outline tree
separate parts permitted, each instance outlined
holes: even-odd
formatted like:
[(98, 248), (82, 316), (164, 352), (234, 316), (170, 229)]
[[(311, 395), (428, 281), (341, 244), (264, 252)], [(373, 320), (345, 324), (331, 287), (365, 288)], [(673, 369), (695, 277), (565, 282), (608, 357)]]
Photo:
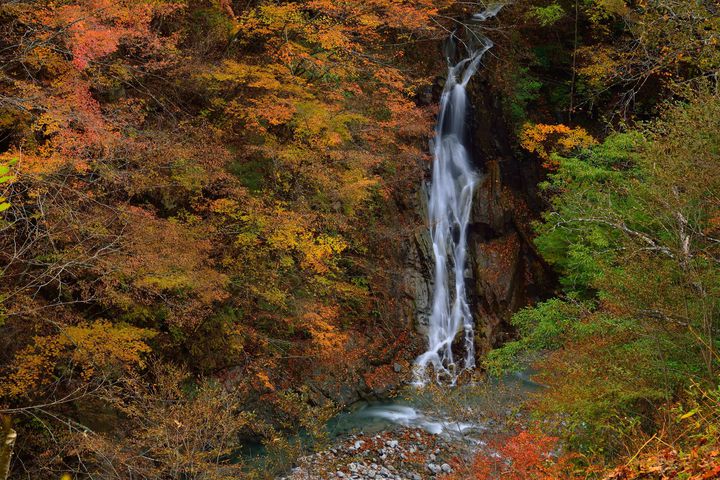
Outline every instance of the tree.
[[(119, 453), (110, 437), (94, 431), (86, 417), (119, 407), (103, 396), (109, 387), (128, 388), (129, 379), (144, 387), (150, 357), (182, 362), (191, 375), (228, 378), (248, 402), (281, 411), (280, 398), (297, 392), (303, 384), (341, 377), (361, 384), (377, 368), (366, 360), (375, 353), (389, 363), (405, 346), (401, 334), (405, 326), (392, 293), (393, 268), (400, 268), (386, 239), (412, 224), (398, 212), (397, 204), (422, 177), (433, 111), (419, 102), (417, 93), (429, 83), (435, 57), (422, 53), (447, 26), (443, 8), (469, 9), (444, 0), (350, 2), (311, 1), (207, 2), (72, 0), (60, 2), (19, 0), (0, 4), (0, 91), (0, 166), (17, 157), (13, 181), (4, 184), (0, 238), (3, 278), (0, 290), (5, 321), (0, 327), (1, 410), (12, 413), (19, 438), (16, 466), (39, 478), (59, 469), (82, 472), (86, 454), (97, 460), (98, 471), (110, 467), (102, 452)], [(192, 475), (202, 448), (197, 447), (168, 475)], [(257, 434), (274, 437), (277, 424)], [(191, 429), (212, 436), (208, 425)], [(211, 395), (228, 399), (219, 387)]]
[(523, 337), (490, 356), (490, 367), (513, 367), (516, 356), (530, 351), (553, 350), (543, 364), (542, 381), (551, 388), (543, 394), (536, 407), (548, 418), (557, 418), (571, 445), (587, 453), (610, 455), (634, 446), (632, 439), (657, 427), (656, 407), (669, 401), (691, 381), (711, 383), (717, 380), (720, 282), (717, 266), (720, 256), (716, 235), (720, 185), (718, 147), (720, 99), (714, 92), (702, 91), (686, 103), (669, 104), (661, 118), (624, 133), (613, 134), (600, 143), (571, 156), (553, 155), (558, 165), (542, 186), (552, 206), (537, 226), (536, 244), (544, 257), (560, 271), (563, 296), (517, 313), (513, 320)]
[(3, 480), (7, 479), (10, 472), (10, 468), (14, 445), (16, 441), (17, 435), (11, 424), (10, 417), (3, 416), (0, 420), (2, 423), (2, 427), (0, 430), (0, 437), (3, 441), (0, 445), (0, 473), (2, 476)]

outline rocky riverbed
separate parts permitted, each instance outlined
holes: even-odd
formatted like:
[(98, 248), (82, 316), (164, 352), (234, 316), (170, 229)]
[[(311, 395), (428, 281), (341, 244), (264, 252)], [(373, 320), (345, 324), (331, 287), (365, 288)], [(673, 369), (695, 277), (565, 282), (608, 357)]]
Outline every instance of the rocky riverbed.
[(496, 441), (514, 433), (525, 420), (518, 408), (528, 393), (541, 387), (532, 381), (528, 371), (505, 377), (501, 382), (488, 382), (449, 389), (408, 390), (405, 398), (365, 404), (355, 410), (341, 414), (330, 424), (336, 435), (332, 447), (298, 459), (297, 466), (281, 480), (347, 479), (352, 480), (379, 479), (407, 480), (438, 479), (455, 471), (469, 460), (480, 450), (486, 450), (489, 455), (494, 454), (491, 447)]
[(352, 435), (327, 450), (301, 458), (298, 465), (284, 480), (314, 480), (327, 479), (370, 480), (386, 479), (399, 480), (412, 480), (433, 479), (452, 472), (457, 465), (470, 451), (469, 445), (465, 442), (429, 433), (424, 430), (416, 428), (402, 428), (394, 431), (383, 432), (375, 435)]

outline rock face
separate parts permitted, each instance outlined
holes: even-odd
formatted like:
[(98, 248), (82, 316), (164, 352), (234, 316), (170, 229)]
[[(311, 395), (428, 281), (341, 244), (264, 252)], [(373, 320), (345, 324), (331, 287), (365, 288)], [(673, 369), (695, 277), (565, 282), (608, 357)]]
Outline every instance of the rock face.
[(480, 356), (505, 339), (509, 320), (514, 312), (545, 295), (553, 284), (552, 272), (542, 260), (532, 243), (530, 222), (540, 214), (540, 204), (537, 189), (542, 173), (539, 165), (511, 147), (512, 137), (507, 128), (499, 98), (483, 76), (479, 76), (470, 90), (473, 99), (474, 145), (473, 151), (475, 163), (483, 178), (475, 192), (468, 243), (471, 281), (470, 295), (476, 318), (476, 350)]
[[(537, 253), (531, 239), (530, 221), (539, 214), (540, 208), (536, 186), (541, 177), (540, 166), (512, 149), (512, 137), (506, 126), (500, 101), (482, 75), (478, 75), (469, 88), (473, 109), (471, 121), (473, 125), (473, 160), (481, 177), (481, 181), (475, 191), (468, 238), (467, 290), (476, 323), (476, 352), (481, 357), (493, 347), (505, 340), (509, 331), (509, 320), (512, 314), (543, 295), (553, 283), (552, 274)], [(417, 332), (421, 336), (425, 337), (431, 310), (433, 255), (429, 233), (426, 228), (416, 232), (405, 248), (405, 296), (410, 298)], [(419, 190), (416, 209), (419, 216), (427, 220), (427, 189), (424, 184)]]
[[(409, 244), (407, 250), (405, 272), (406, 292), (412, 300), (413, 308), (412, 316), (416, 321), (416, 329), (424, 338), (427, 334), (432, 309), (432, 274), (434, 264), (432, 240), (428, 229), (424, 228), (416, 232)], [(418, 201), (423, 218), (427, 218), (427, 190), (424, 183), (418, 194)]]

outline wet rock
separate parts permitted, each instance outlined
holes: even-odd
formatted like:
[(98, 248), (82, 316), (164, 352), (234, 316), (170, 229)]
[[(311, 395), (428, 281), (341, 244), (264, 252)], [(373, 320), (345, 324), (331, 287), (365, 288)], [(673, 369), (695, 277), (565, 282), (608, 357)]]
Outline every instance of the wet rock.
[(416, 328), (421, 337), (427, 334), (431, 309), (431, 275), (430, 270), (433, 260), (431, 239), (428, 231), (424, 230), (415, 234), (414, 238), (407, 242), (405, 256), (404, 286), (403, 288), (405, 296), (411, 306), (408, 314), (416, 321)]
[[(515, 141), (506, 121), (504, 110), (497, 91), (487, 79), (492, 77), (491, 70), (497, 66), (488, 58), (488, 64), (470, 83), (468, 90), (473, 109), (469, 127), (472, 131), (472, 142), (470, 146), (474, 164), (480, 175), (480, 181), (475, 190), (468, 234), (468, 247), (467, 294), (477, 323), (476, 350), (478, 358), (507, 337), (510, 315), (533, 300), (544, 295), (553, 283), (551, 271), (538, 254), (532, 240), (531, 220), (538, 217), (542, 204), (536, 187), (543, 174), (538, 162), (528, 162), (512, 148)], [(414, 316), (418, 336), (422, 338), (427, 334), (429, 317), (431, 312), (433, 253), (429, 232), (424, 228), (406, 242), (404, 249), (404, 293), (409, 305), (404, 311)], [(427, 183), (422, 183), (415, 197), (415, 219), (427, 221)]]

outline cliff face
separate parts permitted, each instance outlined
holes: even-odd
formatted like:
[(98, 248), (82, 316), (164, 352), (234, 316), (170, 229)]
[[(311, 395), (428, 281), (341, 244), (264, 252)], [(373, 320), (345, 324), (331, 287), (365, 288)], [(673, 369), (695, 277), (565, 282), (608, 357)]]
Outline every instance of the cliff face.
[(546, 293), (553, 285), (552, 272), (542, 260), (534, 247), (530, 222), (540, 214), (537, 186), (541, 178), (540, 164), (523, 158), (522, 153), (512, 149), (512, 136), (506, 125), (500, 100), (482, 75), (473, 85), (474, 125), (474, 151), (476, 163), (483, 176), (474, 196), (471, 228), (469, 239), (472, 303), (475, 309), (477, 326), (477, 351), (481, 355), (504, 339), (510, 317), (516, 311)]
[[(506, 125), (500, 100), (487, 81), (487, 75), (479, 74), (473, 82), (469, 90), (472, 97), (473, 111), (470, 119), (473, 136), (473, 159), (481, 179), (475, 191), (468, 240), (469, 260), (466, 271), (468, 293), (476, 324), (476, 350), (480, 357), (507, 338), (509, 331), (509, 319), (513, 313), (544, 293), (552, 283), (552, 274), (536, 252), (531, 240), (530, 222), (540, 211), (536, 187), (541, 173), (538, 164), (523, 159), (522, 154), (512, 150), (512, 136)], [(408, 299), (408, 314), (415, 318), (416, 329), (421, 337), (425, 335), (431, 310), (433, 255), (429, 233), (424, 229), (417, 232), (408, 243), (405, 254), (405, 294)], [(419, 216), (427, 219), (427, 189), (424, 184), (419, 190), (416, 209)]]

